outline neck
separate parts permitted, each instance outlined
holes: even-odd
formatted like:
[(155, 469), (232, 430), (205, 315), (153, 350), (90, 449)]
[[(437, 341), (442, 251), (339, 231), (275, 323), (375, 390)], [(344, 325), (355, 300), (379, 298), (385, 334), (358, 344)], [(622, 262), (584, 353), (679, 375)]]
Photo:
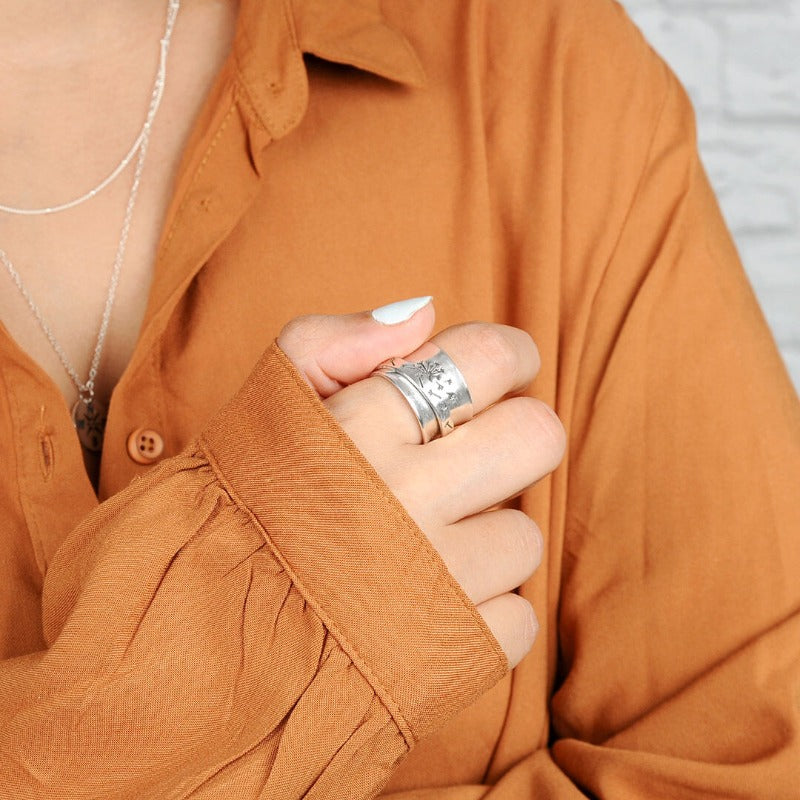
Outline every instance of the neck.
[(151, 39), (166, 11), (167, 0), (71, 0), (67, 2), (55, 3), (50, 0), (0, 0), (0, 17), (3, 21), (4, 46), (0, 54), (0, 63), (19, 68), (54, 67), (62, 68), (93, 60), (105, 54), (123, 51)]

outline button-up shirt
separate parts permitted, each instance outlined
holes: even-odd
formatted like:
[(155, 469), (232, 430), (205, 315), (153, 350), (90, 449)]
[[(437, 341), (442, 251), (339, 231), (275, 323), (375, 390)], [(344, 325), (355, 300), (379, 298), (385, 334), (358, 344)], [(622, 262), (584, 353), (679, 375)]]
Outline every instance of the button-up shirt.
[[(796, 797), (800, 767), (800, 407), (698, 159), (693, 111), (683, 88), (616, 2), (601, 1), (242, 0), (234, 45), (187, 143), (161, 236), (146, 315), (135, 351), (111, 399), (97, 496), (86, 475), (70, 414), (55, 384), (2, 330), (0, 342), (0, 796), (19, 798), (368, 798), (380, 793), (410, 800), (519, 800), (523, 798)], [(350, 312), (425, 293), (435, 295), (439, 328), (476, 318), (524, 327), (537, 342), (543, 367), (528, 391), (555, 408), (569, 433), (569, 449), (560, 468), (514, 501), (546, 534), (544, 564), (519, 590), (538, 611), (541, 628), (532, 652), (511, 672), (499, 644), (425, 536), (272, 340), (297, 314)]]

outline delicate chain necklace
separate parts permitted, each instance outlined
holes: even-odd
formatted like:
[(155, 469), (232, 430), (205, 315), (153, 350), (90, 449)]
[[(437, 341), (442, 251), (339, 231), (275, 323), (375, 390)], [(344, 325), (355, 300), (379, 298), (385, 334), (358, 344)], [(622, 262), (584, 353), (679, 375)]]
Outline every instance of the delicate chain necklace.
[[(93, 197), (119, 175), (138, 149), (138, 157), (115, 258), (100, 326), (87, 380), (81, 383), (76, 370), (65, 353), (6, 253), (0, 248), (0, 259), (20, 292), (80, 394), (72, 409), (72, 417), (81, 443), (88, 451), (101, 452), (107, 412), (95, 398), (95, 382), (126, 248), (133, 211), (137, 196), (153, 123), (163, 95), (166, 78), (166, 62), (173, 29), (181, 0), (169, 0), (165, 32), (160, 41), (160, 61), (147, 116), (135, 146), (112, 174), (96, 187), (81, 197), (64, 204), (43, 209), (11, 209), (9, 213), (36, 214), (52, 213), (72, 207)], [(9, 207), (1, 206), (0, 210), (9, 211)]]

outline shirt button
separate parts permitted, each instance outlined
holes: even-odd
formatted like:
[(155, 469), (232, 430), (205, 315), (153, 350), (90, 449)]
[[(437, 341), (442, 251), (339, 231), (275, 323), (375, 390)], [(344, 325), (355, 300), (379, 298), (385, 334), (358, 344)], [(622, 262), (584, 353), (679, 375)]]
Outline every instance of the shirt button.
[(131, 459), (136, 463), (145, 465), (150, 464), (157, 460), (161, 455), (164, 449), (164, 443), (163, 439), (159, 433), (151, 429), (143, 428), (138, 428), (131, 433), (127, 440), (127, 452)]

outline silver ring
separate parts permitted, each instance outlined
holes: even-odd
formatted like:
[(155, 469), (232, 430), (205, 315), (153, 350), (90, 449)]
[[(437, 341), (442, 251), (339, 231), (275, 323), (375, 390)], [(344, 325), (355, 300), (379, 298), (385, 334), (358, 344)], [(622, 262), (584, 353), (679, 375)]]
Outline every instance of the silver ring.
[(420, 361), (410, 362), (398, 357), (391, 358), (378, 366), (372, 374), (386, 378), (398, 388), (409, 403), (417, 418), (422, 434), (423, 443), (427, 443), (437, 435), (444, 436), (452, 432), (456, 426), (471, 419), (473, 414), (472, 399), (464, 377), (448, 354), (440, 349), (435, 355)]

